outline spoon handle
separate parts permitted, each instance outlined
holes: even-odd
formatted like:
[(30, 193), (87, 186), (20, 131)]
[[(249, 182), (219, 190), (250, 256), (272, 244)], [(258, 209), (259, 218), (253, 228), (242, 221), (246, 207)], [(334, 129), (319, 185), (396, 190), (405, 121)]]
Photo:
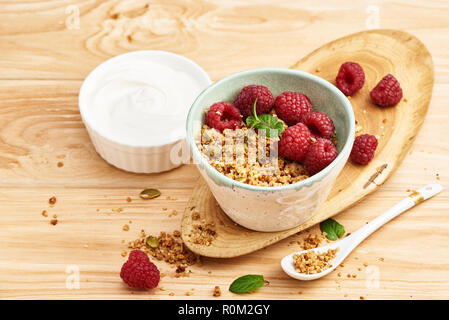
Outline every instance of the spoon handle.
[(354, 245), (357, 245), (367, 237), (383, 225), (407, 210), (437, 194), (443, 190), (442, 186), (438, 184), (429, 184), (415, 191), (379, 216), (349, 236), (354, 239)]

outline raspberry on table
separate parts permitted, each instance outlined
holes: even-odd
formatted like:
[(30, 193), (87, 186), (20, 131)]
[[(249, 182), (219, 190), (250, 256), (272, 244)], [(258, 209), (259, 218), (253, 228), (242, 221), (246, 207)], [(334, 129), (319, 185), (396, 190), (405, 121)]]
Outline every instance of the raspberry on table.
[(363, 87), (365, 80), (365, 76), (364, 72), (362, 68), (358, 63), (352, 62), (346, 62), (341, 65), (338, 73), (336, 78), (336, 82), (338, 89), (348, 96), (352, 96)]
[(305, 168), (309, 174), (311, 176), (319, 172), (329, 165), (338, 155), (337, 149), (333, 143), (329, 140), (321, 138), (318, 138), (317, 141), (311, 144), (307, 153), (304, 160), (304, 164)]
[(300, 122), (302, 116), (307, 113), (312, 111), (313, 109), (312, 105), (310, 101), (307, 96), (298, 92), (288, 91), (282, 93), (276, 97), (275, 102), (275, 110), (278, 117), (290, 126), (294, 125)]
[(385, 107), (392, 106), (396, 105), (401, 99), (403, 95), (402, 89), (397, 79), (391, 74), (387, 74), (376, 86), (370, 93), (371, 98), (377, 105)]
[(299, 123), (286, 129), (282, 134), (278, 143), (278, 150), (280, 155), (291, 160), (298, 161), (302, 161), (304, 158), (311, 143), (311, 137), (309, 129), (302, 123)]
[(240, 126), (241, 122), (241, 115), (239, 110), (235, 106), (228, 102), (219, 102), (212, 105), (208, 111), (206, 115), (206, 122), (208, 126), (216, 129), (221, 132), (225, 129), (235, 129)]
[(303, 115), (301, 122), (306, 125), (311, 133), (311, 136), (315, 138), (315, 139), (320, 138), (331, 139), (335, 134), (335, 128), (334, 124), (332, 120), (326, 113), (319, 111), (313, 111)]
[(133, 288), (142, 289), (151, 289), (157, 287), (160, 280), (160, 273), (158, 269), (155, 264), (150, 261), (146, 253), (140, 250), (133, 250), (130, 254), (128, 259), (123, 265), (120, 274), (120, 276), (127, 285)]
[(274, 104), (274, 98), (270, 90), (266, 86), (260, 85), (247, 85), (239, 92), (234, 101), (234, 105), (239, 109), (244, 119), (249, 116), (253, 114), (253, 106), (256, 99), (257, 99), (256, 107), (256, 111), (258, 115), (265, 114), (269, 113), (272, 109)]
[(362, 164), (367, 164), (373, 159), (375, 151), (378, 145), (378, 142), (376, 137), (372, 135), (368, 134), (364, 134), (356, 137), (352, 149), (350, 156), (351, 160), (357, 163)]

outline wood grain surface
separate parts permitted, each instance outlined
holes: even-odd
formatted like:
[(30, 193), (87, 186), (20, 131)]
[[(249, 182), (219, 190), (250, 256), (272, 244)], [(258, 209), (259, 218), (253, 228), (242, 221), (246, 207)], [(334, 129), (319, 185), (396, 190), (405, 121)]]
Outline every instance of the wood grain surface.
[[(120, 255), (128, 247), (123, 243), (138, 238), (141, 228), (152, 234), (181, 228), (181, 214), (169, 217), (171, 210), (183, 211), (199, 175), (194, 166), (187, 165), (163, 174), (140, 175), (123, 172), (105, 163), (94, 151), (80, 118), (77, 103), (77, 94), (83, 80), (92, 68), (111, 56), (137, 49), (160, 49), (182, 54), (200, 64), (214, 80), (243, 69), (272, 66), (288, 67), (323, 44), (343, 36), (369, 28), (402, 29), (418, 37), (429, 49), (435, 63), (435, 85), (430, 108), (421, 130), (402, 164), (385, 184), (358, 204), (335, 217), (350, 232), (377, 216), (407, 194), (406, 190), (438, 181), (448, 190), (449, 134), (447, 104), (449, 97), (449, 4), (444, 1), (319, 1), (181, 1), (96, 1), (92, 0), (42, 1), (0, 1), (0, 240), (0, 299), (15, 299), (102, 299), (212, 299), (213, 286), (221, 285), (224, 299), (291, 299), (386, 299), (397, 298), (412, 299), (449, 298), (448, 191), (393, 220), (365, 241), (348, 259), (343, 268), (320, 280), (305, 283), (291, 279), (282, 272), (279, 263), (281, 257), (300, 247), (292, 242), (305, 235), (294, 235), (265, 249), (233, 259), (203, 258), (203, 266), (194, 266), (191, 277), (173, 278), (173, 269), (157, 261), (158, 267), (169, 274), (160, 283), (166, 290), (130, 291), (117, 275), (125, 259)], [(234, 278), (249, 273), (263, 274), (271, 283), (253, 294), (236, 296), (226, 290)], [(140, 200), (138, 193), (145, 187), (158, 187), (164, 195), (151, 201)], [(79, 289), (69, 284), (79, 270)], [(59, 223), (55, 226), (50, 224), (50, 217), (57, 213)], [(57, 204), (50, 209), (48, 199), (55, 194)], [(45, 209), (50, 215), (47, 219), (40, 214)], [(123, 224), (129, 224), (130, 231), (122, 231)], [(347, 278), (345, 274), (356, 274), (356, 278)], [(166, 195), (177, 199), (166, 201)]]
[[(315, 74), (335, 84), (335, 79), (339, 66), (346, 61), (356, 61), (363, 67), (365, 74), (365, 85), (357, 94), (350, 97), (357, 124), (357, 134), (369, 133), (377, 136), (379, 143), (376, 150), (376, 156), (369, 164), (361, 166), (348, 161), (339, 176), (327, 200), (309, 220), (294, 228), (278, 232), (255, 232), (239, 226), (229, 219), (217, 204), (205, 181), (200, 179), (185, 210), (182, 225), (182, 236), (187, 246), (193, 251), (203, 256), (225, 258), (238, 256), (258, 250), (314, 225), (344, 210), (358, 202), (384, 183), (389, 176), (400, 164), (407, 153), (425, 118), (431, 98), (434, 80), (433, 62), (429, 52), (418, 39), (406, 32), (394, 30), (376, 30), (356, 33), (336, 40), (324, 45), (299, 61), (292, 68)], [(393, 108), (380, 108), (371, 102), (369, 91), (387, 74), (392, 74), (399, 79), (405, 98)], [(202, 220), (215, 223), (216, 239), (209, 245), (194, 244), (190, 239), (194, 226), (199, 224), (192, 218), (194, 212), (200, 212)]]

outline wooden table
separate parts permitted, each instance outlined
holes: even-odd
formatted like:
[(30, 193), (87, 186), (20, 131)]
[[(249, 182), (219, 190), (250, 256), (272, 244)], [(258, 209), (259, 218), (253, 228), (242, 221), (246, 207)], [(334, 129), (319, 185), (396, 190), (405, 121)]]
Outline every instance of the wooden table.
[[(182, 212), (199, 174), (193, 165), (186, 165), (167, 173), (143, 175), (124, 172), (105, 163), (93, 149), (78, 112), (77, 95), (83, 79), (98, 64), (112, 56), (129, 51), (143, 49), (169, 50), (184, 55), (200, 64), (214, 80), (240, 70), (257, 67), (289, 67), (310, 51), (335, 38), (371, 27), (403, 29), (419, 37), (432, 53), (435, 65), (435, 84), (432, 102), (424, 125), (403, 164), (379, 190), (335, 218), (351, 232), (384, 211), (407, 194), (407, 190), (438, 181), (449, 189), (449, 114), (447, 105), (449, 97), (449, 3), (440, 1), (365, 1), (339, 1), (338, 7), (333, 1), (278, 1), (233, 1), (226, 4), (222, 1), (100, 1), (79, 0), (75, 1), (4, 1), (0, 3), (0, 180), (0, 298), (63, 299), (93, 298), (155, 299), (210, 299), (215, 285), (222, 286), (222, 298), (295, 299), (388, 299), (395, 298), (430, 299), (449, 298), (449, 191), (443, 193), (391, 222), (366, 240), (349, 258), (340, 270), (320, 280), (306, 283), (290, 279), (279, 267), (280, 258), (300, 246), (290, 243), (304, 235), (294, 236), (263, 250), (234, 259), (203, 259), (203, 266), (194, 266), (191, 277), (173, 278), (174, 271), (164, 263), (157, 264), (167, 274), (159, 285), (167, 290), (154, 289), (149, 292), (130, 291), (120, 280), (119, 271), (124, 259), (120, 254), (128, 249), (126, 243), (138, 237), (141, 228), (152, 234), (180, 228), (181, 214), (169, 216), (172, 210)], [(255, 293), (237, 296), (226, 290), (234, 278), (249, 273), (263, 274), (270, 284)], [(151, 201), (141, 200), (137, 194), (145, 187), (158, 187), (164, 195)], [(54, 195), (57, 199), (56, 205), (49, 208), (48, 199)], [(58, 220), (57, 226), (49, 223), (55, 213)], [(129, 231), (122, 231), (123, 224), (131, 226)], [(44, 209), (49, 217), (41, 216)], [(166, 200), (167, 195), (176, 200)]]

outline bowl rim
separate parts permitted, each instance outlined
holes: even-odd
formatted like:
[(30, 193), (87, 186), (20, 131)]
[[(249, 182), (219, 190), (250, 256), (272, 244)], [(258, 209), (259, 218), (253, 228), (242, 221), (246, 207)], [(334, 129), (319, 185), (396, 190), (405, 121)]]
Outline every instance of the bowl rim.
[(176, 59), (187, 65), (192, 66), (195, 71), (195, 75), (199, 76), (203, 80), (208, 83), (206, 89), (212, 82), (209, 76), (202, 67), (192, 60), (184, 56), (172, 52), (160, 50), (136, 50), (114, 56), (102, 62), (93, 69), (83, 81), (78, 94), (78, 105), (82, 121), (93, 131), (102, 138), (116, 145), (137, 148), (149, 148), (166, 146), (181, 141), (186, 138), (185, 134), (174, 137), (161, 142), (149, 144), (129, 143), (123, 143), (112, 138), (107, 134), (98, 130), (94, 120), (93, 122), (89, 116), (86, 92), (88, 87), (92, 86), (93, 82), (92, 78), (99, 72), (108, 67), (125, 59), (131, 59), (135, 56), (146, 56), (151, 59), (150, 55), (175, 59)]
[[(201, 165), (206, 170), (207, 174), (211, 174), (219, 180), (224, 182), (232, 187), (237, 187), (252, 191), (264, 191), (268, 192), (275, 191), (284, 191), (294, 189), (298, 189), (322, 180), (326, 176), (335, 168), (337, 164), (347, 158), (352, 148), (355, 134), (355, 118), (352, 106), (349, 100), (336, 86), (324, 79), (312, 74), (303, 71), (285, 68), (254, 68), (235, 73), (227, 76), (213, 83), (203, 90), (193, 103), (188, 114), (186, 124), (186, 134), (188, 144), (194, 155), (193, 159), (199, 159), (200, 163), (196, 163), (197, 166)], [(281, 186), (256, 186), (237, 181), (226, 176), (215, 169), (203, 156), (196, 145), (192, 132), (192, 118), (193, 110), (197, 108), (199, 100), (213, 90), (223, 82), (245, 75), (249, 74), (266, 73), (275, 72), (294, 75), (316, 82), (320, 85), (328, 89), (339, 98), (343, 101), (344, 109), (349, 118), (348, 136), (345, 144), (335, 159), (325, 168), (318, 173), (308, 178), (295, 183)]]

